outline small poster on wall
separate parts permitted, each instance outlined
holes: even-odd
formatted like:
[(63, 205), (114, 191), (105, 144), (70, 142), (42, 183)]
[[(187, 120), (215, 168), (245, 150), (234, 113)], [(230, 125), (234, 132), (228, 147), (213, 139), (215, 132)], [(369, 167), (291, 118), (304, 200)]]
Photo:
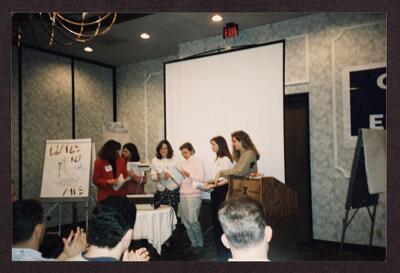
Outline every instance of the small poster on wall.
[(386, 129), (386, 63), (376, 63), (370, 65), (351, 67), (345, 69), (343, 75), (343, 108), (344, 134), (347, 146), (355, 147), (359, 128), (370, 129)]
[(120, 121), (115, 122), (111, 121), (104, 121), (103, 124), (103, 143), (104, 143), (109, 140), (112, 139), (119, 142), (123, 145), (126, 143), (130, 142), (129, 137), (129, 132), (127, 123)]

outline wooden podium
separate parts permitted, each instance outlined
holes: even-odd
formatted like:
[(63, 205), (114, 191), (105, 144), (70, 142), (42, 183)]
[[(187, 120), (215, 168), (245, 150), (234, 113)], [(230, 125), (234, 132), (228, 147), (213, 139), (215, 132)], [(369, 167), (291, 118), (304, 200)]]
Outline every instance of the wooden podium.
[(228, 198), (233, 196), (248, 195), (262, 202), (266, 211), (266, 217), (285, 216), (293, 215), (297, 214), (297, 192), (273, 177), (250, 178), (237, 176), (230, 176), (229, 183)]
[(273, 177), (264, 177), (255, 179), (251, 178), (235, 176), (230, 176), (229, 182), (228, 198), (243, 195), (247, 195), (259, 200), (263, 203), (266, 214), (266, 221), (273, 231), (273, 235), (268, 252), (268, 256), (271, 260), (278, 261), (289, 261), (297, 259), (297, 220), (296, 222), (298, 208), (297, 199), (297, 192)]

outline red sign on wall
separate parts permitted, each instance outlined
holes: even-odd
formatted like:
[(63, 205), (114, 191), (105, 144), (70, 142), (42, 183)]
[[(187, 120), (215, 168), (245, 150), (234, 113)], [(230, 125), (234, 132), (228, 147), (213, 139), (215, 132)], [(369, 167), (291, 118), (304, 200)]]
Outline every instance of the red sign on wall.
[(232, 38), (238, 36), (239, 32), (239, 29), (237, 24), (233, 23), (228, 23), (224, 26), (223, 31), (223, 37), (224, 39), (228, 38)]

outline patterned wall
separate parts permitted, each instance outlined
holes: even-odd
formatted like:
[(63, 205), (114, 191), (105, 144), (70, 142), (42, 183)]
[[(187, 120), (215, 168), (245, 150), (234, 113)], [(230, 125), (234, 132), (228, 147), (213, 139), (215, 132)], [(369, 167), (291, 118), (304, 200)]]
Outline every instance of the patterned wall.
[[(22, 115), (23, 119), (22, 122), (23, 130), (22, 134), (23, 162), (23, 198), (38, 198), (40, 194), (44, 156), (45, 143), (46, 139), (70, 139), (72, 135), (71, 123), (72, 117), (71, 108), (71, 74), (70, 61), (68, 58), (60, 57), (24, 48), (22, 52)], [(50, 206), (44, 206), (45, 212)], [(55, 215), (52, 219), (57, 220)]]
[[(23, 198), (39, 198), (40, 194), (45, 144), (46, 139), (72, 139), (72, 102), (71, 59), (30, 49), (22, 48), (22, 94), (23, 108), (22, 112), (23, 118)], [(95, 140), (96, 148), (100, 147), (101, 129), (100, 122), (105, 119), (112, 120), (112, 69), (83, 62), (75, 61), (75, 103), (76, 125), (76, 138), (91, 138)], [(16, 53), (13, 59), (12, 150), (12, 178), (18, 183), (18, 59)], [(70, 206), (63, 206), (63, 223), (71, 223), (72, 216)], [(82, 203), (78, 207), (78, 214), (79, 220), (84, 220), (84, 207)], [(47, 224), (51, 226), (57, 224), (57, 213), (53, 213), (51, 221)], [(50, 205), (44, 204), (45, 212), (49, 209)], [(92, 202), (90, 208), (94, 207)]]
[[(102, 121), (112, 121), (113, 117), (113, 77), (112, 68), (92, 64), (80, 61), (75, 61), (74, 67), (75, 89), (75, 100), (76, 138), (90, 138), (94, 141), (97, 152), (103, 144), (102, 133)], [(84, 219), (84, 203), (78, 204), (78, 214), (79, 219)], [(90, 194), (96, 200), (96, 188), (92, 183)], [(89, 212), (93, 209), (95, 204), (94, 202), (89, 202)]]
[(92, 64), (79, 61), (75, 61), (75, 104), (76, 126), (76, 138), (92, 138), (95, 144), (96, 150), (97, 150), (105, 143), (102, 143), (102, 121), (112, 121), (113, 117), (113, 84), (112, 69), (107, 67)]
[[(240, 31), (240, 36), (230, 40), (223, 40), (221, 36), (180, 43), (178, 55), (180, 58), (215, 49), (247, 44), (263, 43), (286, 38), (285, 67), (285, 94), (309, 92), (310, 106), (310, 134), (312, 205), (314, 239), (340, 241), (341, 222), (345, 212), (344, 207), (348, 183), (348, 179), (344, 173), (335, 168), (335, 142), (338, 153), (338, 163), (348, 174), (355, 147), (345, 147), (343, 137), (343, 121), (341, 87), (341, 71), (346, 66), (386, 61), (386, 33), (385, 22), (386, 18), (384, 14), (350, 13), (320, 13)], [(147, 113), (154, 113), (154, 118), (149, 116), (146, 124), (144, 116), (145, 106), (144, 93), (147, 74), (162, 71), (164, 58), (135, 64), (120, 66), (118, 72), (119, 116), (135, 125), (136, 130), (132, 134), (132, 138), (138, 145), (141, 152), (145, 151), (145, 136), (143, 132), (147, 124), (149, 139), (157, 137), (162, 119), (157, 113), (162, 113), (163, 105), (158, 102), (163, 94), (163, 76), (152, 77), (147, 82)], [(359, 213), (349, 228), (345, 242), (364, 244), (368, 244), (370, 221), (364, 208)], [(374, 245), (386, 246), (386, 195), (382, 193), (378, 207), (374, 237)], [(132, 108), (136, 110), (134, 115), (129, 116), (127, 108), (120, 106), (127, 105), (129, 100)], [(333, 94), (333, 74), (338, 90)], [(149, 152), (153, 144), (149, 141)], [(333, 58), (336, 65), (332, 68)], [(335, 48), (334, 55), (332, 48), (333, 43)], [(335, 104), (336, 111), (332, 112)]]
[[(117, 88), (118, 92), (117, 101), (117, 114), (118, 120), (126, 122), (130, 126), (129, 131), (131, 141), (137, 145), (141, 159), (151, 161), (155, 154), (156, 147), (159, 141), (164, 138), (164, 115), (163, 98), (164, 100), (163, 85), (164, 80), (163, 71), (163, 62), (178, 58), (175, 56), (170, 56), (165, 58), (138, 63), (119, 66), (117, 69)], [(145, 186), (145, 192), (153, 192), (156, 190), (155, 185), (150, 179)]]
[[(117, 114), (118, 120), (126, 122), (130, 125), (129, 132), (131, 141), (136, 144), (142, 159), (146, 159), (146, 142), (148, 143), (147, 148), (147, 159), (150, 160), (154, 157), (155, 147), (154, 143), (157, 142), (163, 138), (163, 123), (164, 119), (163, 100), (163, 62), (174, 57), (172, 57), (155, 60), (151, 60), (146, 62), (119, 66), (117, 69), (117, 88), (118, 92), (117, 101)], [(147, 108), (145, 108), (145, 101), (147, 101)]]

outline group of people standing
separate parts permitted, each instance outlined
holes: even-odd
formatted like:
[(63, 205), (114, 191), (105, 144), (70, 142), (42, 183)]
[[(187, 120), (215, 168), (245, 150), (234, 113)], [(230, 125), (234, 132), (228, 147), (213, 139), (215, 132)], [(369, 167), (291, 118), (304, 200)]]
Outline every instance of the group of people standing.
[[(204, 190), (211, 191), (212, 219), (214, 233), (219, 255), (224, 255), (227, 251), (221, 244), (222, 229), (218, 217), (218, 211), (227, 194), (228, 188), (228, 176), (233, 175), (246, 176), (253, 172), (257, 172), (257, 163), (260, 155), (248, 134), (242, 130), (231, 133), (232, 141), (232, 155), (224, 137), (220, 136), (213, 137), (210, 141), (212, 151), (216, 154), (213, 171), (213, 179), (205, 181), (205, 172), (204, 163), (195, 156), (195, 149), (191, 143), (187, 142), (179, 147), (184, 159), (181, 163), (175, 160), (173, 148), (167, 140), (163, 140), (156, 146), (156, 154), (151, 163), (151, 179), (157, 183), (157, 193), (160, 197), (161, 204), (170, 205), (180, 217), (186, 229), (191, 245), (187, 250), (199, 255), (203, 250), (203, 238), (201, 228), (198, 219), (202, 202), (201, 196), (203, 192), (192, 184), (201, 182)], [(127, 162), (140, 160), (136, 146), (131, 143), (124, 145), (121, 153), (121, 144), (113, 140), (108, 140), (98, 152), (98, 158), (95, 162), (94, 166), (93, 183), (98, 187), (97, 200), (101, 201), (110, 195), (126, 195), (130, 193), (143, 193), (143, 177), (126, 168)], [(118, 183), (118, 178), (121, 174), (128, 181), (118, 190), (114, 190), (114, 185)], [(177, 182), (172, 176), (171, 168), (177, 168), (184, 178)]]

